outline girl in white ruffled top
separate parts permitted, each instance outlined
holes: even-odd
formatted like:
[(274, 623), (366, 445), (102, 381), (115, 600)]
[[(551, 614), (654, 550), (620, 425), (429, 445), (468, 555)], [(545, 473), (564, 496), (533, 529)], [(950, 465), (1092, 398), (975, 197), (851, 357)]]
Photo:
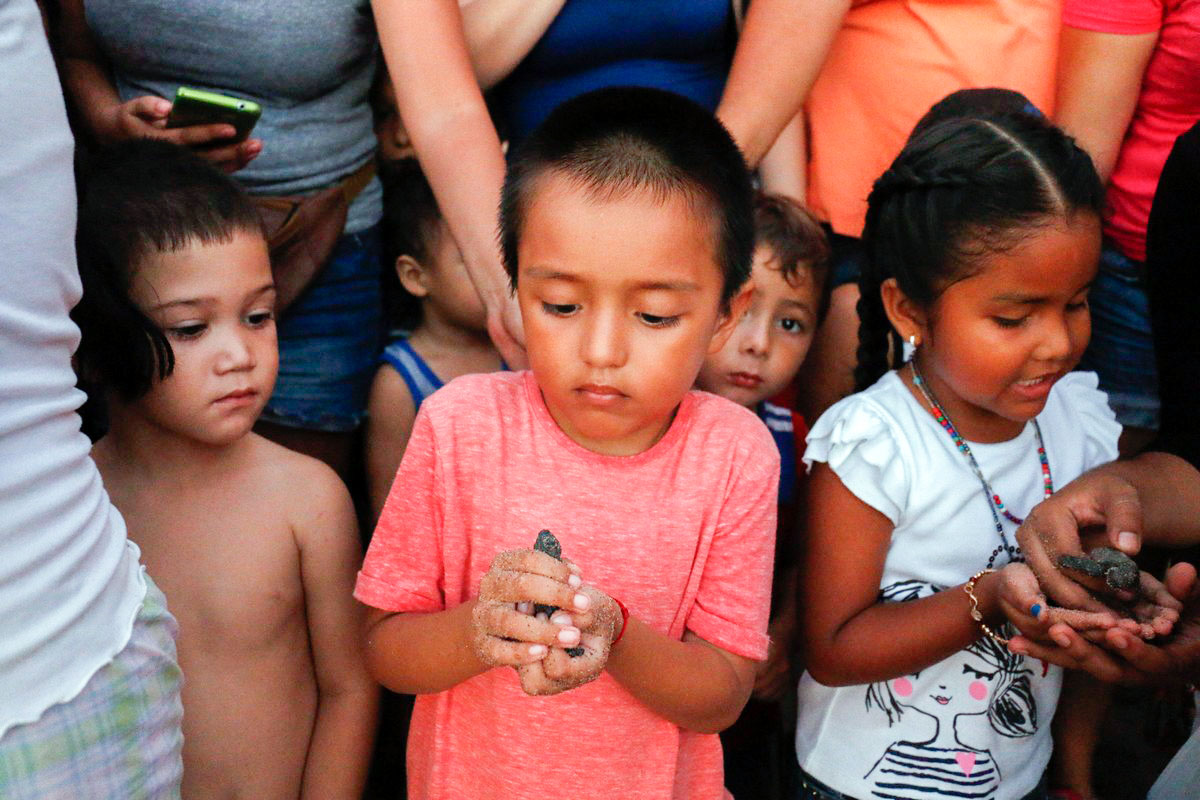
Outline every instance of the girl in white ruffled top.
[(1007, 648), (1005, 617), (1049, 615), (1082, 630), (1123, 625), (1147, 637), (1168, 632), (1179, 607), (1143, 574), (1144, 601), (1131, 618), (1007, 604), (1009, 588), (1035, 581), (1013, 538), (1022, 516), (1054, 490), (1092, 467), (1115, 458), (1119, 428), (1092, 373), (1071, 373), (1090, 337), (1087, 293), (1097, 271), (1103, 191), (1089, 158), (1074, 142), (1034, 113), (959, 115), (921, 125), (870, 195), (865, 233), (868, 261), (861, 280), (858, 392), (833, 406), (812, 428), (805, 459), (812, 469), (803, 608), (807, 670), (800, 683), (796, 748), (803, 775), (802, 798), (953, 796), (1008, 799), (1038, 797), (1052, 745), (1049, 727), (1061, 686), (1061, 670)]

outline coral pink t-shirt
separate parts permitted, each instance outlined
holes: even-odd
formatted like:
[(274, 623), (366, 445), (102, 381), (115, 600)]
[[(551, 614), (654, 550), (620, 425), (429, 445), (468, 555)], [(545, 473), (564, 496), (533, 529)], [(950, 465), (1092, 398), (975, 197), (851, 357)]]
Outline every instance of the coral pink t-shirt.
[[(434, 612), (454, 607), (476, 596), (480, 580), (499, 551), (531, 547), (539, 529), (550, 529), (561, 541), (564, 555), (581, 565), (584, 579), (623, 601), (630, 613), (660, 632), (679, 640), (687, 630), (736, 655), (764, 659), (772, 572), (779, 456), (767, 429), (752, 412), (714, 395), (694, 391), (685, 396), (667, 433), (647, 451), (630, 457), (602, 456), (579, 446), (553, 422), (531, 372), (464, 376), (451, 382), (424, 402), (358, 579), (355, 596), (367, 605), (393, 612)], [(526, 697), (513, 670), (497, 667), (441, 693), (417, 697), (408, 740), (409, 798), (547, 799), (552, 798), (687, 798), (691, 800), (726, 797), (719, 737), (686, 731), (650, 711), (606, 673), (582, 687), (551, 697)]]
[(1108, 186), (1105, 232), (1127, 257), (1144, 262), (1146, 228), (1154, 194), (1164, 164), (1176, 139), (1200, 119), (1200, 0), (1066, 0), (1062, 24), (1073, 28), (1113, 34), (1141, 34), (1159, 32), (1157, 44), (1144, 73), (1139, 97)]
[(1051, 114), (1062, 0), (978, 0), (974, 2), (948, 2), (944, 0), (854, 0), (806, 102), (809, 142), (808, 205), (840, 235), (861, 236), (871, 187), (900, 151), (915, 124), (934, 103), (958, 89), (996, 87), (1019, 90), (1044, 113)]

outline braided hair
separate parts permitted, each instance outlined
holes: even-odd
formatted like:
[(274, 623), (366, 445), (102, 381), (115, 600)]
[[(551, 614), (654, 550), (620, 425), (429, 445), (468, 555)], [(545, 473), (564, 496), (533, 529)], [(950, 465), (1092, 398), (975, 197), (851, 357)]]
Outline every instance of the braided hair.
[(886, 316), (879, 287), (892, 277), (906, 297), (927, 308), (949, 285), (971, 275), (973, 261), (981, 256), (1007, 250), (1038, 229), (1070, 217), (1080, 210), (1100, 214), (1104, 191), (1089, 156), (1067, 135), (1040, 117), (1026, 112), (949, 118), (917, 130), (888, 170), (876, 181), (869, 196), (863, 239), (867, 257), (860, 277), (858, 364), (855, 373), (856, 390), (867, 388), (891, 367), (901, 366), (901, 340)]

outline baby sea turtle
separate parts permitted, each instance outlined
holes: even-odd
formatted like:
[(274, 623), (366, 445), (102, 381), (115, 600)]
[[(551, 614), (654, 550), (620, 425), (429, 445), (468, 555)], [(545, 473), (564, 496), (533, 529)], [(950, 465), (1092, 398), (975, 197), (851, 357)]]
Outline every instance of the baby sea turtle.
[(1107, 547), (1097, 547), (1084, 556), (1061, 555), (1057, 561), (1060, 567), (1077, 571), (1093, 577), (1103, 577), (1109, 588), (1116, 590), (1136, 590), (1140, 581), (1139, 569), (1136, 563), (1121, 551)]
[[(557, 538), (548, 530), (544, 529), (538, 533), (533, 549), (546, 554), (561, 561), (561, 545)], [(557, 607), (540, 604), (534, 604), (534, 614), (545, 613), (548, 619), (556, 611)], [(578, 646), (565, 649), (565, 653), (572, 657), (583, 656), (584, 648)]]

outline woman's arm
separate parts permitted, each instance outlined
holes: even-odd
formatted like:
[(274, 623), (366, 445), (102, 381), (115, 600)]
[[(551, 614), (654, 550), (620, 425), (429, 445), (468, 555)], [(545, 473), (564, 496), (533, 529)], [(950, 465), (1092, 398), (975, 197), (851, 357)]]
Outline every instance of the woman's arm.
[[(917, 672), (961, 650), (982, 635), (979, 625), (970, 616), (970, 600), (960, 587), (952, 587), (928, 597), (906, 602), (881, 603), (877, 597), (893, 528), (892, 521), (854, 496), (827, 465), (818, 463), (809, 479), (810, 502), (801, 591), (801, 625), (807, 669), (818, 682), (830, 686), (864, 684)], [(993, 626), (1002, 619), (997, 601), (998, 572), (981, 577), (974, 590), (986, 623)]]
[(807, 207), (807, 141), (804, 114), (802, 109), (784, 128), (760, 163), (759, 170), (765, 192), (786, 196)]
[(460, 0), (465, 36), (477, 79), (482, 88), (489, 89), (509, 75), (539, 41), (564, 5), (566, 0)]
[(1104, 33), (1063, 26), (1060, 41), (1055, 121), (1090, 154), (1102, 181), (1107, 183), (1115, 166), (1122, 141), (1135, 109), (1145, 69), (1154, 49), (1159, 34), (1120, 34)]
[(756, 0), (750, 5), (717, 114), (732, 134), (752, 167), (757, 165), (801, 106), (818, 74), (849, 5), (849, 0)]
[(500, 143), (474, 76), (456, 0), (374, 0), (373, 6), (382, 47), (395, 90), (398, 107), (419, 160), (463, 256), (473, 282), (487, 308), (488, 332), (506, 362), (517, 369), (525, 364), (519, 313), (500, 259), (496, 219), (505, 168)]

